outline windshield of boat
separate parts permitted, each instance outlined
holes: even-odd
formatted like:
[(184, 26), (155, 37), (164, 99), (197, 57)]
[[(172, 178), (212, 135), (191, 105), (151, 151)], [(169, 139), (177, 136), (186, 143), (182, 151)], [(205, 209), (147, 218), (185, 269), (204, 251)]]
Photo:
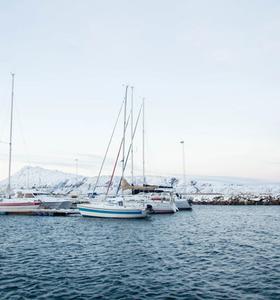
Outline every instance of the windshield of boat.
[(31, 193), (25, 193), (24, 196), (24, 198), (34, 198), (34, 195)]

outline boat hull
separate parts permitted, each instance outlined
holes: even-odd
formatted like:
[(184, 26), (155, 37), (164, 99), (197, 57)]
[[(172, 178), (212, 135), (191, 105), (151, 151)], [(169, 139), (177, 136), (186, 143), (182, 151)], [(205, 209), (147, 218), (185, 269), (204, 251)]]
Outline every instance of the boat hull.
[(30, 213), (36, 210), (40, 207), (40, 202), (11, 202), (13, 201), (9, 202), (2, 201), (4, 202), (0, 202), (0, 212), (3, 213), (17, 213), (15, 214), (24, 213)]
[(178, 199), (180, 200), (176, 200), (175, 203), (177, 207), (180, 210), (178, 211), (185, 210), (192, 210), (192, 206), (190, 205), (188, 200), (184, 200)]
[(72, 202), (67, 200), (56, 200), (58, 201), (52, 200), (48, 200), (42, 199), (42, 201), (41, 208), (52, 209), (70, 209), (71, 205), (72, 207)]
[[(178, 210), (173, 200), (167, 201), (169, 200), (154, 200), (148, 195), (144, 195), (138, 194), (140, 195), (135, 196), (129, 200), (128, 201), (129, 204), (134, 205), (138, 205), (141, 203), (146, 205), (150, 205), (152, 208), (152, 213), (155, 214), (172, 214), (177, 212)], [(136, 203), (134, 204), (131, 203)]]
[(152, 205), (153, 210), (155, 214), (169, 214), (176, 213), (178, 210), (174, 202), (165, 202), (153, 200), (152, 201), (148, 201), (149, 204)]
[(126, 219), (137, 219), (146, 218), (147, 216), (147, 211), (145, 210), (129, 208), (113, 208), (115, 207), (109, 208), (99, 207), (88, 205), (78, 205), (78, 208), (81, 215), (85, 217), (107, 218)]

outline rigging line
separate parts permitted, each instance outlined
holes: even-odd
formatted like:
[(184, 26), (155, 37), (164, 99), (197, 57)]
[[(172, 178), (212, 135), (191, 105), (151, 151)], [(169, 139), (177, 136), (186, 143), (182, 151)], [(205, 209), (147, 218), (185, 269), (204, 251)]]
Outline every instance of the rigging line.
[(143, 106), (142, 123), (142, 156), (143, 172), (143, 187), (146, 183), (145, 172), (145, 98), (143, 98)]
[(133, 138), (134, 120), (133, 121), (134, 104), (134, 88), (132, 85), (131, 90), (131, 145), (132, 143), (131, 148), (131, 182), (133, 185), (134, 181), (134, 153)]
[(19, 129), (22, 140), (23, 146), (24, 146), (24, 150), (26, 157), (25, 159), (28, 165), (30, 166), (31, 164), (30, 156), (30, 152), (27, 144), (25, 135), (24, 130), (24, 128), (22, 120), (20, 106), (15, 103), (14, 107), (15, 111), (15, 115), (17, 116), (17, 120), (16, 124)]
[[(135, 135), (139, 120), (143, 107), (143, 104), (142, 104), (139, 111), (135, 125), (132, 138), (132, 142), (130, 144), (128, 152), (126, 158), (124, 165), (124, 169), (125, 169), (128, 161), (129, 155), (130, 154), (133, 141)], [(121, 177), (118, 187), (116, 194), (117, 195), (119, 191), (121, 186), (121, 182), (123, 178), (124, 177)]]
[(100, 170), (99, 171), (98, 175), (93, 191), (92, 195), (93, 195), (96, 189), (100, 179), (100, 176), (104, 166), (104, 164), (106, 160), (109, 149), (111, 145), (112, 140), (115, 132), (115, 130), (117, 126), (120, 116), (125, 100), (123, 100), (119, 111), (117, 117), (117, 119), (114, 126), (109, 142), (107, 146), (107, 147), (104, 158), (103, 159)]
[(3, 101), (1, 104), (1, 113), (3, 113), (3, 118), (0, 114), (0, 138), (4, 138), (5, 132), (7, 128), (8, 121), (9, 109), (8, 101)]
[[(117, 156), (114, 166), (112, 174), (110, 180), (107, 190), (105, 197), (105, 199), (107, 198), (111, 184), (112, 184), (112, 182), (115, 172), (117, 164), (120, 154), (124, 141), (124, 136), (123, 136), (121, 141)], [(130, 115), (131, 114), (129, 114), (125, 127), (125, 132), (127, 128), (129, 123)]]

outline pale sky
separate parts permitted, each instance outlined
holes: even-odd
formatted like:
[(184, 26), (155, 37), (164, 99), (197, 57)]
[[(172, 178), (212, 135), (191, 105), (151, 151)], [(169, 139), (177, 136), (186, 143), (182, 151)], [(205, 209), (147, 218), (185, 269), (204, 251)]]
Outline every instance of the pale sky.
[[(146, 98), (146, 123), (147, 139), (146, 146), (147, 173), (161, 175), (178, 174), (182, 171), (180, 139), (185, 141), (188, 175), (238, 176), (280, 181), (280, 142), (279, 137), (280, 113), (280, 2), (269, 0), (202, 1), (198, 0), (110, 1), (62, 1), (58, 0), (38, 1), (25, 0), (9, 1), (1, 0), (0, 5), (0, 141), (8, 141), (11, 80), (10, 73), (16, 72), (13, 173), (27, 164), (75, 172), (74, 158), (79, 158), (79, 173), (91, 176), (96, 175), (110, 135), (124, 92), (123, 84), (135, 85), (135, 99), (138, 108), (142, 97)], [(0, 142), (0, 179), (7, 176), (8, 164), (8, 146)], [(141, 173), (141, 137), (140, 132), (136, 138), (136, 172)], [(119, 130), (110, 155), (110, 163), (115, 158), (121, 134)], [(110, 173), (111, 167), (109, 162), (105, 173)]]

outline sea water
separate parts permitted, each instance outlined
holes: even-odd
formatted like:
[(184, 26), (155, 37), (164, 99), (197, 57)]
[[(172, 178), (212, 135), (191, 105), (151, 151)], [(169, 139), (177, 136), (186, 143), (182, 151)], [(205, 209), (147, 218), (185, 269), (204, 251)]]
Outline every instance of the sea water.
[(173, 215), (154, 215), (146, 220), (111, 220), (77, 217), (0, 216), (0, 299), (149, 299), (280, 299), (280, 206), (194, 206), (191, 212), (179, 212)]

